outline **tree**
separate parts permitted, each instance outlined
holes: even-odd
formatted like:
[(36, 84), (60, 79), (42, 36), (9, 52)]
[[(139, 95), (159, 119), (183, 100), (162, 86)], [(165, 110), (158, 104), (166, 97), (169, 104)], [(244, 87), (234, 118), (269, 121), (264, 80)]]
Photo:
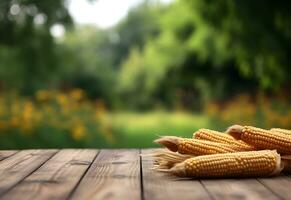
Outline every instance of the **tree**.
[(116, 56), (114, 60), (114, 64), (118, 67), (124, 60), (128, 55), (131, 48), (137, 48), (142, 49), (143, 47), (149, 39), (154, 37), (158, 34), (160, 29), (159, 24), (157, 19), (160, 17), (164, 9), (163, 5), (154, 1), (145, 1), (130, 10), (126, 17), (119, 22), (116, 26), (112, 28), (110, 36), (113, 43), (112, 48)]
[(62, 43), (57, 45), (58, 52), (61, 58), (60, 61), (60, 65), (62, 66), (58, 72), (58, 78), (61, 82), (65, 82), (71, 87), (76, 87), (84, 89), (90, 98), (102, 98), (108, 102), (112, 100), (112, 96), (114, 92), (114, 85), (116, 73), (116, 68), (113, 63), (116, 56), (110, 39), (110, 30), (103, 30), (93, 26), (79, 26), (73, 31), (67, 32)]
[(72, 21), (67, 9), (65, 0), (45, 1), (47, 0), (4, 0), (0, 2), (0, 78), (6, 87), (11, 88), (19, 88), (26, 93), (30, 93), (35, 89), (47, 85), (50, 80), (51, 80), (50, 75), (59, 67), (55, 50), (55, 42), (50, 32), (50, 28), (57, 23), (66, 26), (71, 25)]
[(174, 2), (161, 16), (159, 22), (160, 31), (156, 37), (146, 42), (143, 49), (139, 51), (133, 50), (123, 65), (120, 82), (121, 90), (136, 97), (143, 96), (149, 99), (158, 99), (167, 104), (174, 105), (175, 101), (188, 102), (198, 109), (205, 102), (213, 98), (223, 99), (237, 92), (259, 90), (275, 90), (288, 82), (290, 71), (290, 43), (290, 36), (288, 32), (290, 24), (289, 3), (266, 1), (262, 2), (246, 1), (189, 1), (185, 0)]
[[(278, 88), (288, 80), (290, 73), (290, 59), (291, 35), (289, 30), (291, 25), (291, 14), (290, 16), (291, 3), (284, 1), (262, 1), (264, 0), (254, 1), (249, 0), (243, 1), (222, 0), (216, 1), (209, 0), (203, 1), (193, 1), (185, 0), (184, 2), (191, 6), (191, 9), (197, 13), (202, 24), (214, 33), (213, 37), (204, 39), (199, 46), (194, 46), (198, 55), (202, 55), (200, 50), (204, 45), (208, 53), (207, 58), (215, 62), (218, 60), (225, 62), (230, 59), (233, 59), (236, 67), (240, 70), (242, 76), (253, 78), (258, 80), (260, 88), (273, 90)], [(192, 43), (194, 43), (198, 33), (194, 34)], [(200, 28), (198, 23), (197, 30)]]

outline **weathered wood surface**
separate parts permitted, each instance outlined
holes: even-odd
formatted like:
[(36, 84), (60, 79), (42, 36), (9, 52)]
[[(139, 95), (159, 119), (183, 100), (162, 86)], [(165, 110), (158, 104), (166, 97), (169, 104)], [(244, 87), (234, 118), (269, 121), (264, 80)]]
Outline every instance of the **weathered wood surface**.
[[(164, 173), (160, 173), (155, 171), (151, 169), (153, 166), (153, 161), (152, 157), (145, 156), (142, 160), (143, 183), (144, 199), (147, 200), (155, 199), (164, 200), (164, 199), (171, 200), (176, 200), (182, 197), (185, 199), (201, 199), (206, 200), (211, 199), (209, 195), (203, 186), (199, 181), (194, 181), (190, 179), (187, 180), (175, 177), (171, 177)], [(150, 154), (153, 150), (142, 150), (142, 154)]]
[(72, 196), (72, 199), (78, 200), (81, 199), (121, 199), (140, 199), (141, 195), (140, 178), (140, 165), (139, 150), (101, 150), (101, 151), (96, 159)]
[(4, 151), (0, 151), (0, 161), (5, 159), (13, 155), (19, 151), (6, 150), (2, 150)]
[(65, 149), (63, 150), (40, 150), (0, 151), (0, 200), (29, 199), (68, 199), (72, 200), (87, 199), (139, 199), (143, 200), (170, 199), (180, 200), (185, 199), (252, 199), (262, 199), (266, 200), (281, 199), (291, 199), (290, 188), (291, 190), (291, 176), (285, 175), (270, 178), (250, 179), (223, 179), (201, 180), (180, 179), (176, 177), (172, 177), (166, 174), (157, 172), (151, 169), (153, 166), (153, 160), (151, 156), (140, 157), (140, 153), (145, 154), (149, 154), (154, 150), (146, 149), (96, 150), (80, 149)]
[(12, 156), (5, 159), (0, 162), (0, 195), (4, 193), (18, 183), (28, 176), (37, 169), (44, 163), (52, 156), (53, 156), (56, 151), (54, 150), (28, 150), (26, 151), (22, 151)]
[(204, 186), (206, 190), (210, 193), (213, 199), (223, 200), (228, 199), (232, 199), (239, 200), (243, 199), (270, 200), (275, 200), (279, 198), (271, 191), (255, 179), (223, 179), (221, 180), (201, 180), (201, 182)]
[(5, 194), (1, 199), (13, 200), (17, 200), (21, 196), (21, 200), (28, 200), (36, 198), (41, 200), (60, 199), (66, 199), (75, 187), (97, 154), (97, 151), (91, 150), (61, 150), (56, 154), (36, 171), (26, 178), (20, 183), (13, 188), (10, 192)]

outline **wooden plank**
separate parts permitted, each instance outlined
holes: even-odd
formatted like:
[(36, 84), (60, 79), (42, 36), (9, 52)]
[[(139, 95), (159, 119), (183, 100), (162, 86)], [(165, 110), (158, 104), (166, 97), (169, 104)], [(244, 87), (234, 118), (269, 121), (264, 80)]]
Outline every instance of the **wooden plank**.
[(72, 199), (80, 200), (81, 199), (96, 199), (100, 200), (105, 199), (141, 199), (140, 176), (140, 169), (139, 150), (102, 150), (97, 157), (82, 180), (77, 188), (72, 195)]
[[(158, 172), (151, 169), (153, 166), (153, 158), (149, 157), (142, 157), (142, 163), (143, 185), (144, 200), (157, 200), (162, 199), (160, 200), (168, 199), (166, 200), (189, 199), (201, 199), (206, 200), (211, 198), (207, 192), (201, 184), (199, 180), (182, 179), (175, 177), (173, 177), (165, 173)], [(152, 153), (153, 150), (142, 150), (142, 154), (147, 154)]]
[(56, 153), (56, 150), (24, 150), (0, 162), (0, 195), (2, 194), (14, 186), (23, 179), (30, 174), (39, 167), (45, 162), (52, 156)]
[(13, 150), (1, 150), (0, 153), (0, 161), (5, 159), (13, 155), (19, 151)]
[(3, 196), (2, 195), (1, 199), (6, 200), (14, 200), (18, 199), (27, 200), (40, 199), (44, 200), (57, 199), (66, 199), (78, 183), (81, 178), (87, 169), (93, 161), (97, 154), (97, 150), (71, 150), (67, 149), (65, 150), (61, 150), (43, 165), (39, 169), (29, 176)]
[(260, 200), (275, 200), (279, 199), (279, 198), (255, 179), (215, 179), (211, 180), (201, 180), (202, 183), (206, 189), (211, 195), (213, 199), (221, 200), (230, 199), (235, 199), (239, 200), (243, 199), (248, 200), (248, 199), (253, 200), (253, 199)]
[(258, 179), (263, 185), (269, 189), (274, 193), (283, 199), (290, 199), (291, 197), (290, 191), (291, 187), (291, 175), (283, 175), (283, 174), (281, 175), (276, 177), (268, 178), (262, 178)]

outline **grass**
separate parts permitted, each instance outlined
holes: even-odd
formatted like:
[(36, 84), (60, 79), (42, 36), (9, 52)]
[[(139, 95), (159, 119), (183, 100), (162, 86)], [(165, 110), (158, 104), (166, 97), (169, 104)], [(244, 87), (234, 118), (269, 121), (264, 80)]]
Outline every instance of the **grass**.
[(162, 110), (154, 110), (150, 112), (114, 112), (108, 111), (102, 101), (92, 101), (86, 97), (84, 91), (77, 89), (73, 89), (65, 92), (61, 91), (38, 91), (35, 96), (30, 98), (24, 97), (14, 92), (9, 92), (0, 94), (0, 149), (52, 148), (134, 148), (155, 147), (152, 141), (160, 135), (175, 135), (185, 137), (192, 137), (192, 133), (201, 127), (222, 131), (232, 124), (245, 124), (252, 125), (268, 129), (272, 127), (290, 128), (291, 120), (290, 104), (288, 100), (280, 99), (276, 101), (263, 96), (254, 101), (249, 95), (241, 95), (222, 104), (218, 102), (211, 102), (206, 105), (203, 113), (191, 113), (175, 111), (171, 112), (167, 112)]
[[(0, 134), (0, 149), (15, 149), (38, 148), (138, 148), (157, 147), (152, 141), (161, 135), (173, 135), (185, 137), (192, 137), (193, 132), (202, 127), (206, 127), (210, 128), (211, 122), (205, 115), (199, 114), (194, 114), (178, 112), (151, 111), (146, 113), (130, 112), (106, 113), (103, 123), (106, 131), (98, 132), (92, 128), (88, 130), (84, 139), (76, 141), (71, 137), (69, 132), (61, 129), (46, 127), (43, 126), (31, 134), (24, 134), (18, 131), (12, 130), (8, 132)], [(113, 136), (108, 138), (108, 136)]]
[(153, 111), (155, 112), (139, 113), (112, 113), (108, 116), (113, 123), (113, 127), (117, 134), (117, 141), (111, 146), (120, 148), (124, 147), (131, 148), (138, 148), (153, 147), (157, 146), (152, 141), (160, 135), (173, 135), (185, 137), (192, 137), (192, 133), (198, 129), (202, 127), (210, 127), (211, 124), (209, 118), (200, 114), (194, 114), (178, 112), (171, 112)]

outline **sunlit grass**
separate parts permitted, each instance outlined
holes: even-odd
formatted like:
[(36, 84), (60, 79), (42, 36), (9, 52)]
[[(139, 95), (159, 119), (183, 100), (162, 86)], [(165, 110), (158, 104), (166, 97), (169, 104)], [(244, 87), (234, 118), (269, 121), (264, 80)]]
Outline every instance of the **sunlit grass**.
[(137, 148), (154, 146), (153, 141), (159, 135), (177, 135), (187, 137), (191, 137), (193, 132), (202, 127), (209, 127), (210, 123), (208, 118), (201, 114), (194, 114), (182, 112), (151, 111), (149, 112), (109, 112), (102, 101), (93, 101), (87, 98), (85, 93), (79, 89), (73, 90), (64, 92), (60, 91), (49, 91), (41, 90), (36, 93), (35, 97), (26, 98), (16, 93), (4, 93), (0, 95), (0, 148), (10, 149), (21, 148), (58, 148), (75, 147), (98, 148), (110, 148), (133, 147)]
[(155, 147), (153, 140), (162, 135), (174, 135), (184, 137), (192, 137), (193, 132), (201, 128), (206, 128), (223, 131), (229, 126), (233, 124), (245, 124), (252, 125), (268, 129), (273, 127), (290, 128), (291, 117), (290, 106), (289, 102), (284, 99), (272, 100), (263, 96), (254, 101), (247, 95), (241, 95), (222, 104), (218, 102), (208, 103), (205, 107), (204, 112), (198, 113), (175, 111), (154, 110), (146, 112), (114, 112), (107, 109), (103, 101), (99, 100), (94, 100), (87, 98), (85, 92), (79, 89), (74, 89), (66, 92), (60, 91), (38, 91), (34, 97), (25, 97), (13, 92), (0, 94), (0, 148), (4, 149), (35, 148), (68, 148), (72, 147), (81, 148), (134, 148)]
[(150, 147), (155, 146), (152, 141), (160, 135), (175, 135), (183, 137), (192, 137), (192, 133), (198, 129), (202, 127), (210, 127), (210, 120), (206, 116), (199, 114), (193, 114), (181, 112), (173, 112), (155, 111), (150, 112), (142, 113), (111, 113), (110, 115), (113, 122), (113, 126), (115, 131), (120, 134), (117, 134), (118, 140), (118, 146), (125, 147)]

